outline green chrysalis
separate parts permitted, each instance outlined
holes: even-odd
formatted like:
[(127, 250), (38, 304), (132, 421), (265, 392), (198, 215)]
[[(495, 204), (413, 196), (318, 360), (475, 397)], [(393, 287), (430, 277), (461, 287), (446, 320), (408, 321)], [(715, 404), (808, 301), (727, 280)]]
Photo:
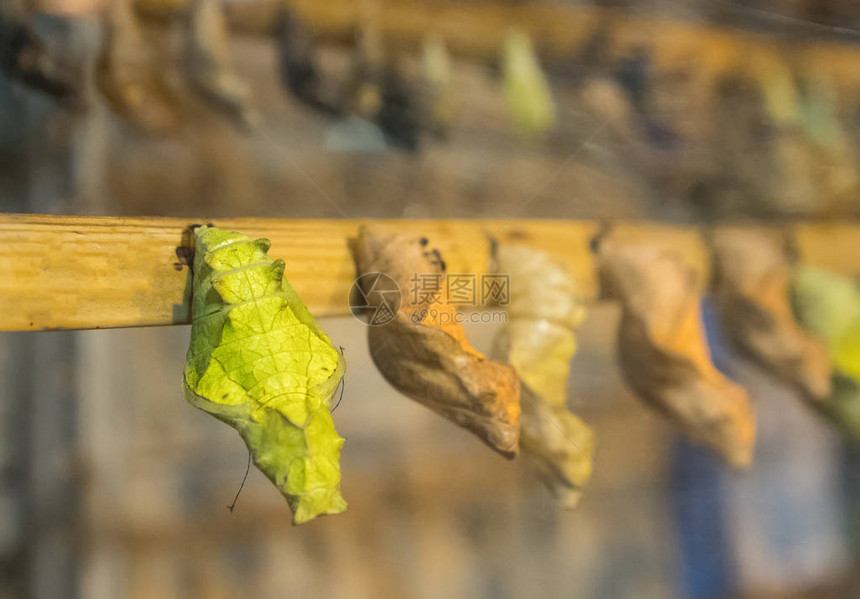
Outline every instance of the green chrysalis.
[(183, 381), (186, 400), (236, 429), (243, 438), (257, 467), (273, 482), (288, 501), (297, 525), (323, 514), (341, 513), (348, 507), (341, 494), (339, 456), (344, 440), (336, 433), (328, 405), (344, 374), (345, 363), (284, 276), (285, 262), (266, 255), (271, 243), (266, 239), (251, 240), (243, 234), (201, 226), (194, 231), (196, 239), (192, 288), (192, 328)]
[(505, 40), (502, 60), (504, 89), (509, 111), (518, 134), (526, 138), (539, 137), (547, 133), (555, 127), (557, 120), (557, 110), (548, 80), (542, 69), (530, 36), (522, 31), (511, 30)]
[(843, 276), (810, 266), (797, 266), (793, 274), (792, 289), (792, 307), (800, 324), (827, 344), (833, 369), (833, 394), (829, 401), (819, 406), (825, 415), (842, 427), (847, 434), (860, 442), (860, 291), (854, 281)]

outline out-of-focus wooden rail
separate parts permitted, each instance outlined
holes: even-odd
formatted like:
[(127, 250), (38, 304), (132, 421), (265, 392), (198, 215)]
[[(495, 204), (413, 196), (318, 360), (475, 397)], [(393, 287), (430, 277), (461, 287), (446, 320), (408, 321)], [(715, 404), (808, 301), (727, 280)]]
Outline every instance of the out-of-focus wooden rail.
[[(188, 307), (182, 303), (189, 269), (176, 270), (176, 247), (181, 244), (183, 229), (204, 219), (83, 217), (31, 215), (0, 215), (0, 330), (35, 330), (150, 326), (188, 323)], [(373, 224), (426, 238), (443, 253), (450, 273), (484, 273), (489, 262), (489, 237), (494, 234), (502, 241), (520, 242), (547, 252), (570, 269), (587, 298), (594, 299), (595, 283), (589, 241), (599, 228), (595, 222), (518, 220), (508, 222), (476, 220), (373, 220)], [(321, 316), (349, 315), (348, 293), (355, 274), (346, 242), (365, 221), (331, 220), (234, 219), (214, 221), (217, 226), (240, 231), (252, 237), (267, 237), (272, 240), (271, 256), (285, 259), (288, 278), (314, 314)], [(852, 276), (860, 272), (860, 224), (808, 224), (795, 227), (802, 260)], [(629, 239), (645, 239), (676, 249), (687, 261), (705, 273), (707, 260), (699, 229), (646, 223), (615, 225), (616, 234)]]
[[(288, 6), (310, 27), (316, 39), (326, 42), (352, 44), (363, 24), (372, 23), (389, 49), (418, 50), (428, 31), (439, 34), (457, 57), (482, 60), (497, 59), (506, 34), (513, 27), (531, 33), (542, 56), (567, 60), (581, 52), (596, 33), (603, 31), (608, 50), (619, 56), (638, 46), (652, 48), (655, 68), (692, 68), (707, 78), (746, 63), (750, 58), (781, 48), (789, 51), (793, 61), (801, 65), (814, 65), (818, 75), (830, 77), (842, 87), (860, 80), (859, 45), (828, 41), (817, 34), (828, 31), (826, 27), (811, 25), (804, 30), (810, 36), (786, 38), (784, 29), (777, 27), (771, 32), (742, 31), (735, 28), (676, 20), (621, 10), (560, 2), (465, 2), (453, 0), (220, 0), (224, 6), (232, 31), (266, 36), (271, 33), (281, 7)], [(94, 14), (114, 0), (31, 0), (42, 11), (71, 15)], [(140, 14), (165, 22), (181, 17), (192, 0), (133, 0)], [(778, 13), (771, 18), (777, 23), (785, 23)]]

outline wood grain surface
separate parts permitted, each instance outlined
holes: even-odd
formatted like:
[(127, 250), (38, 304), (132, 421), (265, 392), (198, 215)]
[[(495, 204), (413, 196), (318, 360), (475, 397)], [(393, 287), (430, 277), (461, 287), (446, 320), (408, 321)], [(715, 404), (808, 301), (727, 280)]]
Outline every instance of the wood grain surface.
[[(205, 219), (82, 217), (0, 214), (0, 330), (40, 330), (102, 328), (186, 324), (190, 318), (184, 300), (188, 270), (177, 265), (176, 249), (182, 242), (183, 229), (194, 223), (206, 223)], [(580, 284), (583, 296), (593, 301), (596, 289), (589, 243), (599, 227), (595, 222), (544, 220), (491, 221), (487, 220), (376, 220), (371, 224), (425, 238), (442, 253), (450, 273), (485, 273), (489, 265), (490, 238), (494, 236), (501, 242), (526, 244), (547, 252), (566, 266)], [(271, 256), (286, 260), (286, 275), (313, 313), (320, 317), (349, 315), (348, 295), (355, 273), (346, 240), (356, 234), (357, 227), (370, 221), (325, 220), (233, 219), (214, 222), (219, 227), (238, 230), (252, 237), (267, 237), (272, 241)], [(860, 224), (809, 224), (796, 227), (796, 237), (802, 260), (852, 276), (860, 272)], [(615, 226), (620, 237), (657, 243), (673, 249), (704, 274), (707, 269), (707, 252), (699, 229), (644, 223), (620, 223)]]

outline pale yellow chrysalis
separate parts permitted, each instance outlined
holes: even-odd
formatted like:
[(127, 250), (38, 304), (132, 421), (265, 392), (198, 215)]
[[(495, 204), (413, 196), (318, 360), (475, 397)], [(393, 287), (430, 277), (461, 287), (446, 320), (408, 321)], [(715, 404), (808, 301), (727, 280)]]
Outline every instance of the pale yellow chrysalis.
[(556, 123), (556, 108), (548, 81), (538, 61), (531, 38), (523, 31), (513, 30), (506, 37), (503, 53), (503, 66), (504, 88), (510, 116), (518, 133), (524, 137), (530, 138), (539, 137), (554, 128)]
[(566, 407), (567, 387), (571, 360), (576, 350), (575, 329), (584, 319), (585, 308), (572, 279), (562, 265), (553, 263), (546, 254), (526, 247), (501, 245), (495, 252), (496, 273), (509, 276), (510, 303), (506, 306), (508, 322), (495, 341), (494, 355), (514, 366), (521, 380), (522, 405), (520, 446), (548, 487), (568, 510), (576, 506), (591, 476), (595, 441), (593, 431)]

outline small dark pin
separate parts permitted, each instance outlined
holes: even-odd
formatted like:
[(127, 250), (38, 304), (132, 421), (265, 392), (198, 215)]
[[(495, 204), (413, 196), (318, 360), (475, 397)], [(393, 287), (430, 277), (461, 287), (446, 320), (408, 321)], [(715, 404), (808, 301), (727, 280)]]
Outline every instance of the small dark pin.
[(497, 272), (498, 268), (498, 262), (499, 240), (495, 235), (490, 235), (487, 240), (487, 242), (489, 249), (489, 270), (492, 272)]
[(175, 251), (177, 257), (179, 261), (180, 267), (175, 270), (181, 270), (181, 265), (192, 266), (193, 262), (194, 254), (194, 249), (190, 247), (184, 246), (178, 246)]
[(425, 246), (428, 245), (429, 241), (427, 237), (422, 237), (418, 240), (421, 246)]
[[(437, 248), (434, 248), (428, 252), (424, 254), (429, 260), (431, 264), (439, 266), (442, 272), (445, 272), (447, 267), (445, 261), (442, 259), (441, 254)], [(430, 259), (431, 254), (436, 260)]]
[(612, 224), (608, 221), (602, 221), (599, 228), (598, 232), (590, 239), (589, 244), (590, 251), (594, 254), (598, 254), (600, 251), (601, 245), (604, 240), (608, 236), (612, 229)]
[(434, 248), (434, 249), (428, 251), (423, 254), (428, 260), (432, 265), (439, 265), (443, 273), (446, 269), (446, 262), (442, 259), (441, 254), (438, 249)]

